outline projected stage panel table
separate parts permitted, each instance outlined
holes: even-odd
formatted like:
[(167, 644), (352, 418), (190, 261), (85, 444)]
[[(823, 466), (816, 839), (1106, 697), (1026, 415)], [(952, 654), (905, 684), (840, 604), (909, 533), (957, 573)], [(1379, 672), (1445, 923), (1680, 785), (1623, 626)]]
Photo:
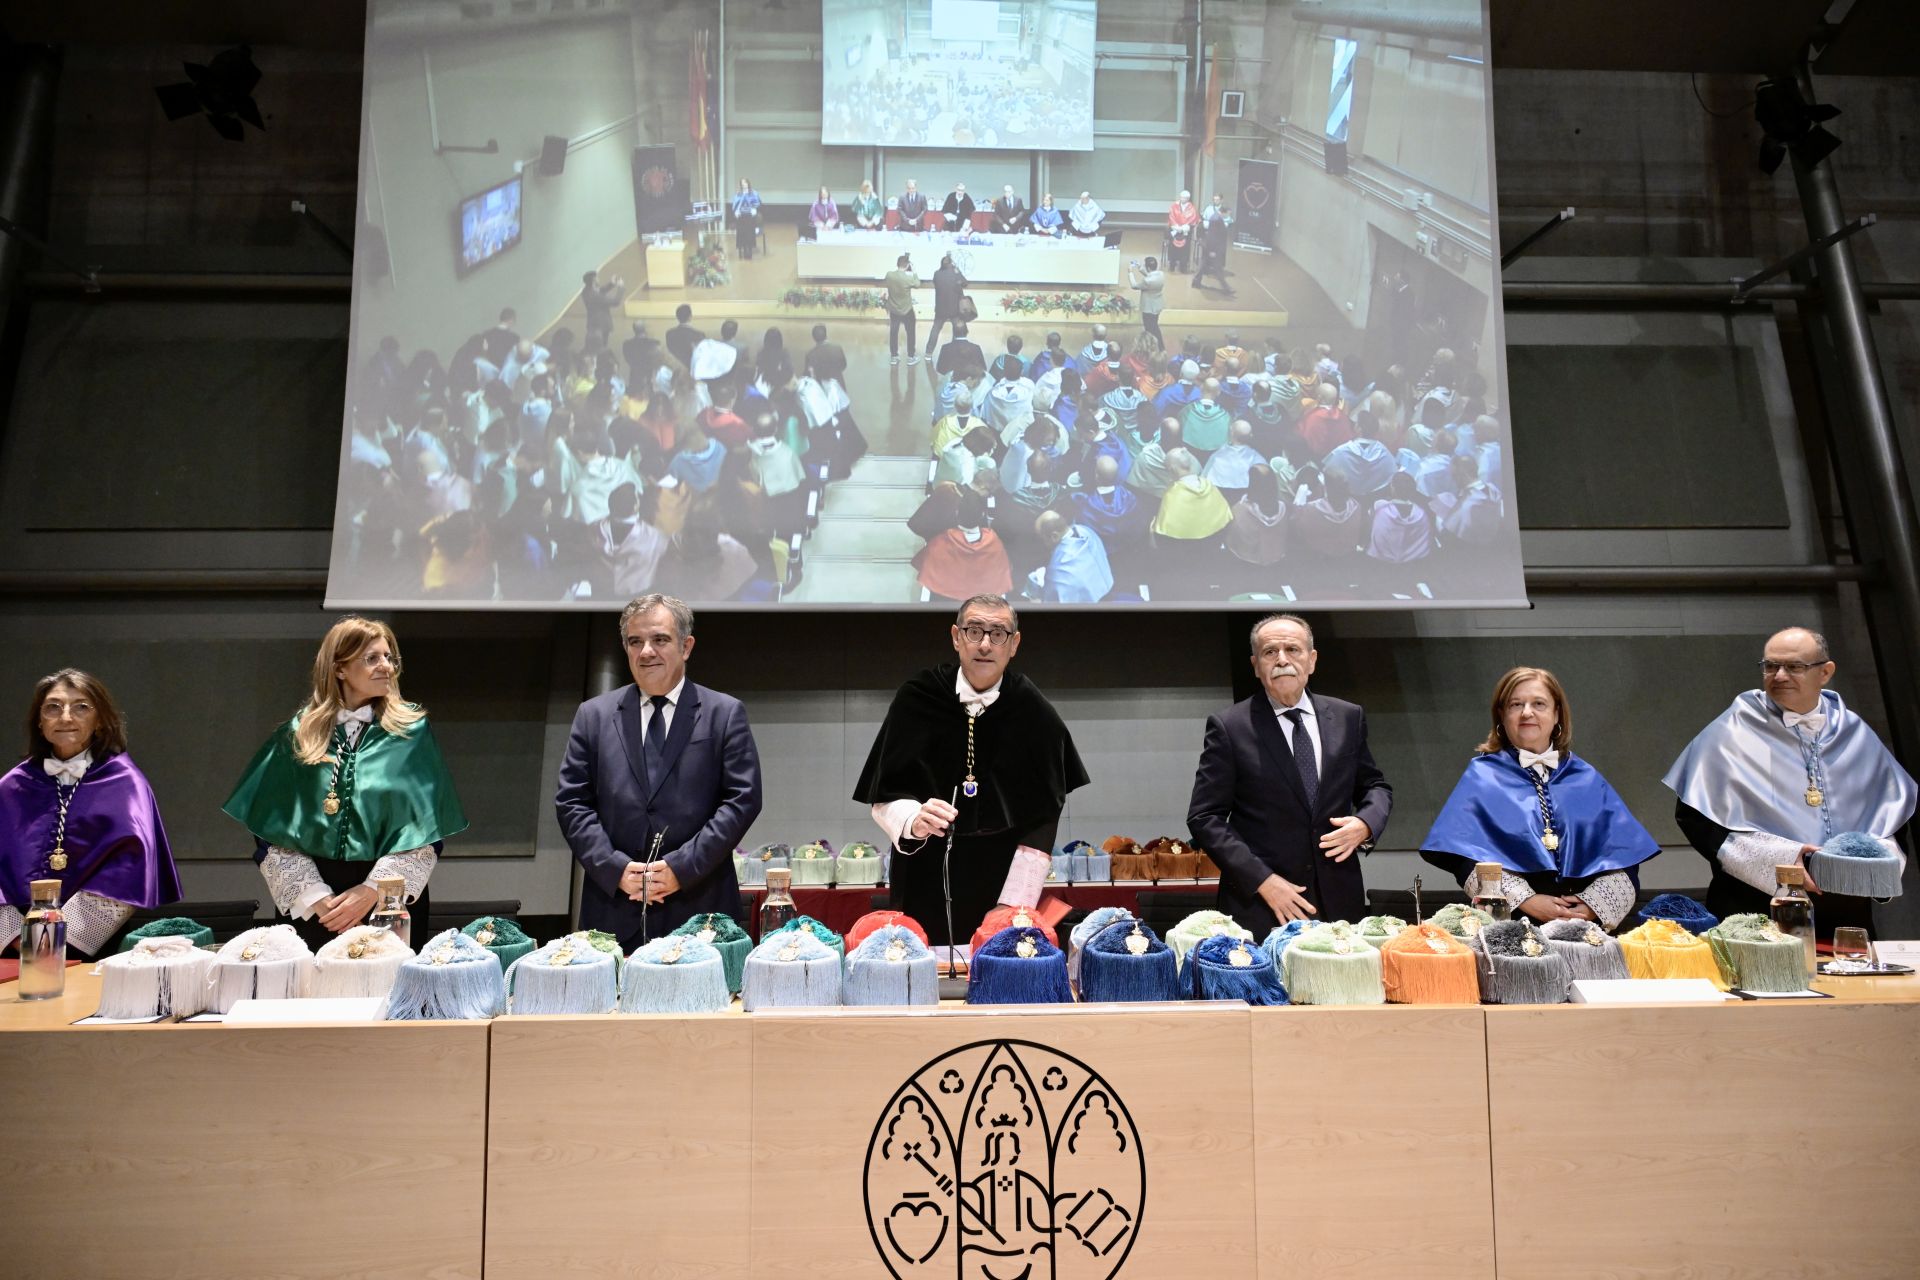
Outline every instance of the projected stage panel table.
[(910, 255), (913, 269), (923, 281), (930, 281), (943, 256), (950, 253), (968, 282), (1022, 285), (1067, 285), (1111, 288), (1120, 285), (1123, 267), (1121, 251), (1104, 247), (1101, 241), (1008, 236), (977, 237), (970, 243), (957, 243), (951, 236), (857, 231), (824, 234), (818, 241), (801, 240), (796, 247), (799, 278), (882, 281), (902, 252)]

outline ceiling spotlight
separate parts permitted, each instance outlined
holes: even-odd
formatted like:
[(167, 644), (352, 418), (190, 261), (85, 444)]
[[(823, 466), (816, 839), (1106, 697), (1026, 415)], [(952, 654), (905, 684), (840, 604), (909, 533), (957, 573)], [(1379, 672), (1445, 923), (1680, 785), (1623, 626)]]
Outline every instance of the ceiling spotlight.
[(188, 80), (154, 88), (167, 119), (176, 120), (203, 114), (213, 129), (228, 141), (238, 142), (244, 140), (243, 122), (263, 131), (265, 126), (258, 107), (251, 95), (262, 74), (251, 58), (250, 47), (243, 45), (217, 53), (207, 65), (189, 62), (181, 64)]
[(1841, 110), (1830, 105), (1807, 104), (1792, 80), (1768, 79), (1760, 84), (1756, 91), (1754, 115), (1764, 134), (1759, 156), (1759, 165), (1763, 172), (1774, 173), (1790, 151), (1808, 168), (1818, 165), (1841, 144), (1841, 140), (1821, 127), (1821, 123), (1839, 116)]

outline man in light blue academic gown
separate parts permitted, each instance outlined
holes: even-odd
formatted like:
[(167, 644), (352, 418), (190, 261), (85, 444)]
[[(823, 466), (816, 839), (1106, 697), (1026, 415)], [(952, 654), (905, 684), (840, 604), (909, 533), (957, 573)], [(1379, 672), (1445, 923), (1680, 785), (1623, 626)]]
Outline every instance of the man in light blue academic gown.
[[(1768, 910), (1778, 864), (1796, 864), (1842, 833), (1861, 833), (1882, 843), (1905, 871), (1905, 856), (1895, 838), (1916, 811), (1916, 783), (1873, 731), (1828, 685), (1837, 669), (1823, 635), (1795, 626), (1768, 638), (1760, 663), (1761, 687), (1743, 692), (1684, 749), (1662, 780), (1677, 795), (1676, 821), (1692, 846), (1713, 866), (1706, 904), (1715, 915)], [(1821, 891), (1817, 881), (1808, 882), (1814, 894), (1816, 930), (1824, 937), (1837, 925), (1871, 925), (1870, 899)]]
[(633, 683), (589, 700), (577, 710), (559, 774), (555, 808), (562, 833), (584, 871), (579, 926), (614, 933), (625, 952), (707, 912), (741, 917), (742, 908), (731, 855), (762, 808), (762, 780), (757, 751), (743, 705), (735, 698), (686, 679), (686, 665), (694, 646), (692, 611), (678, 598), (654, 594), (635, 598), (621, 614), (620, 633)]

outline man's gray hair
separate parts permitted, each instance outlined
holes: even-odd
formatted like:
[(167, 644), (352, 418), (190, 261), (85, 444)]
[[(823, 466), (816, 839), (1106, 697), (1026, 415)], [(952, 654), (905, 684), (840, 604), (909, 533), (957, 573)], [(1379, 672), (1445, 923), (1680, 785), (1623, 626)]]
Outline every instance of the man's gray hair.
[(963, 626), (969, 609), (975, 606), (996, 611), (1005, 611), (1009, 616), (1012, 629), (1018, 633), (1019, 627), (1017, 610), (1004, 595), (994, 594), (978, 594), (968, 598), (962, 602), (955, 615), (954, 626)]
[(619, 618), (618, 633), (624, 643), (626, 636), (626, 626), (631, 619), (649, 612), (656, 608), (664, 608), (673, 616), (678, 639), (684, 640), (694, 634), (694, 612), (684, 601), (675, 596), (659, 593), (648, 593), (632, 599), (623, 609)]
[(1309, 651), (1315, 647), (1312, 628), (1306, 620), (1297, 615), (1286, 613), (1274, 613), (1263, 617), (1254, 624), (1249, 634), (1250, 651), (1258, 654), (1258, 635), (1263, 628), (1274, 623), (1290, 623), (1298, 626), (1306, 633)]
[(1819, 656), (1819, 662), (1823, 663), (1831, 661), (1829, 644), (1825, 636), (1821, 633), (1809, 627), (1795, 625), (1784, 628), (1775, 633), (1776, 636), (1787, 632), (1798, 631), (1808, 636), (1816, 646)]

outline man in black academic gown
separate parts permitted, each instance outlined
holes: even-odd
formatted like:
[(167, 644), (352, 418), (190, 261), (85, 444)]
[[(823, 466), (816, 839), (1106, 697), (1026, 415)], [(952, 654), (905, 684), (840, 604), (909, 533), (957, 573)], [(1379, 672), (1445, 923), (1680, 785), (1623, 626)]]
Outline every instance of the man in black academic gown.
[(918, 673), (896, 692), (856, 787), (854, 799), (872, 806), (873, 816), (895, 848), (891, 867), (892, 905), (922, 923), (933, 945), (946, 945), (949, 935), (942, 863), (951, 892), (951, 936), (964, 941), (997, 903), (1018, 847), (1050, 851), (1066, 795), (1089, 781), (1067, 728), (1034, 683), (1006, 669), (1020, 646), (1017, 613), (1002, 596), (973, 596), (962, 604), (950, 633), (957, 660)]
[(1318, 658), (1309, 625), (1293, 615), (1272, 615), (1258, 622), (1251, 633), (1252, 665), (1263, 687), (1249, 698), (1209, 718), (1187, 817), (1190, 836), (1221, 868), (1218, 908), (1262, 939), (1276, 925), (1294, 919), (1358, 922), (1367, 911), (1359, 854), (1369, 852), (1383, 832), (1392, 807), (1392, 790), (1369, 750), (1364, 712), (1355, 704), (1306, 690)]
[(959, 183), (944, 201), (941, 211), (946, 229), (950, 231), (963, 232), (970, 230), (972, 217), (976, 206), (966, 191), (965, 183)]

